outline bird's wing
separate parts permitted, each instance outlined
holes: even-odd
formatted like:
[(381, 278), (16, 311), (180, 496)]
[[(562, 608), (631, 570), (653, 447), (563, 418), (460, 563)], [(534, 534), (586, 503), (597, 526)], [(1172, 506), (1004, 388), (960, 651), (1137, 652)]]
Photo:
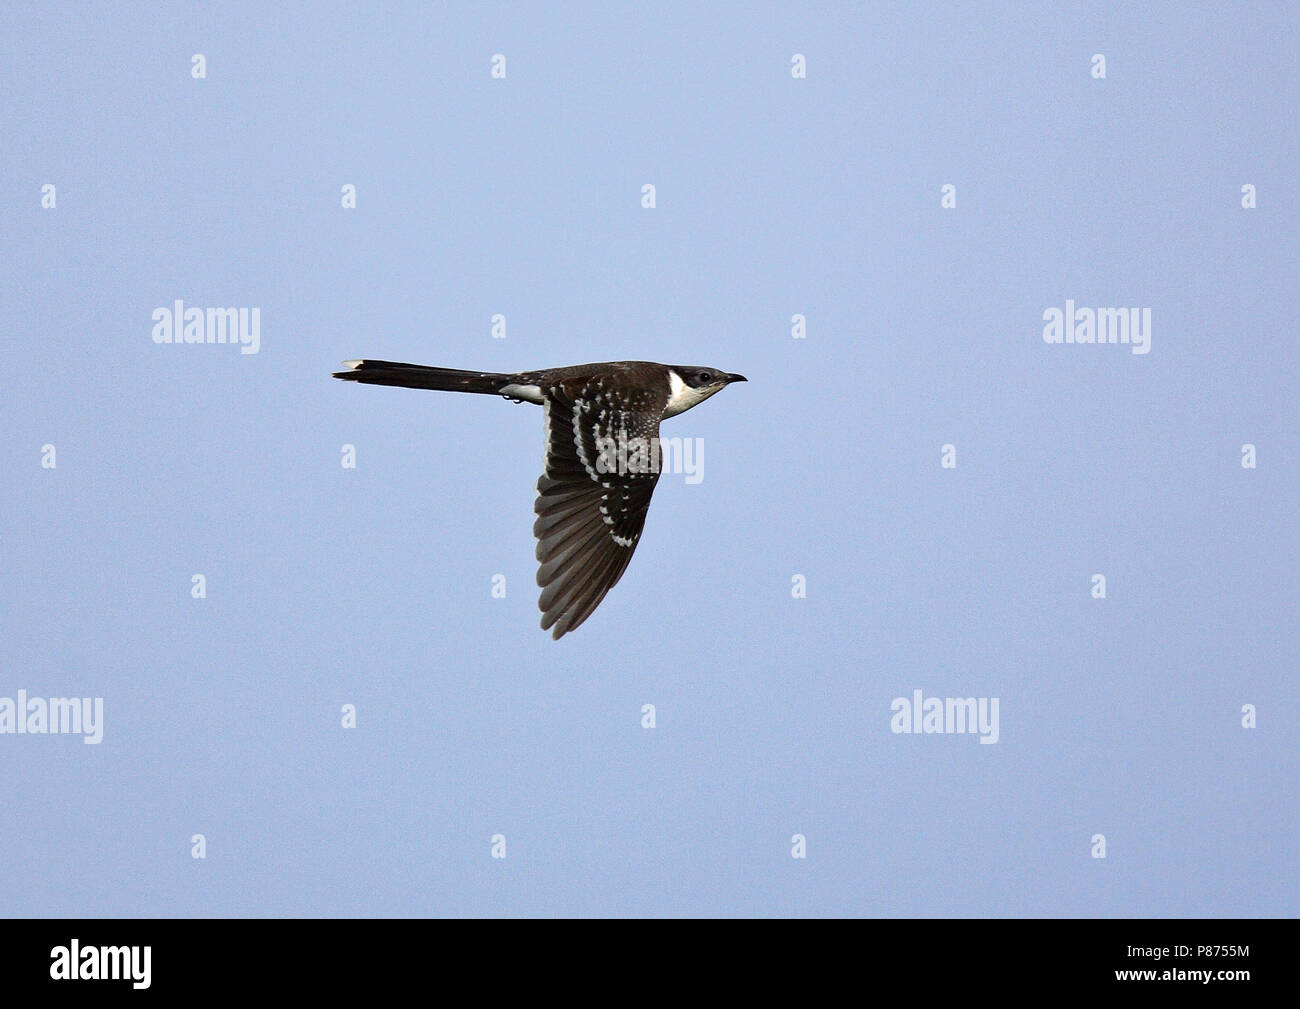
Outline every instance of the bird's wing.
[(663, 404), (642, 395), (628, 396), (597, 383), (563, 383), (544, 390), (546, 422), (546, 465), (537, 485), (535, 535), (538, 539), (541, 626), (558, 638), (582, 624), (621, 577), (639, 541), (658, 474), (658, 426)]

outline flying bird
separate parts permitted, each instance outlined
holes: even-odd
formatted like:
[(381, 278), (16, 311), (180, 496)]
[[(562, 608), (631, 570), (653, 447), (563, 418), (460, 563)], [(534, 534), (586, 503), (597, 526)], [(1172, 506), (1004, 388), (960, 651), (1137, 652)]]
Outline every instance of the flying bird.
[[(332, 377), (357, 383), (493, 395), (543, 406), (545, 419), (545, 467), (537, 483), (535, 534), (542, 629), (557, 639), (582, 625), (621, 577), (639, 541), (658, 475), (658, 433), (660, 421), (684, 412), (745, 377), (713, 368), (630, 361), (600, 363), (513, 374), (477, 372), (374, 360), (352, 360)], [(654, 448), (634, 452), (629, 465), (625, 446)]]

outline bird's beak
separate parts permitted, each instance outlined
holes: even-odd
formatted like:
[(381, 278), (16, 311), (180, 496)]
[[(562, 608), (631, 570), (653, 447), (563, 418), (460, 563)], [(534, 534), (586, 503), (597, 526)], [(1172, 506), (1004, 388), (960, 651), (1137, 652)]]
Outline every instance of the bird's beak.
[(747, 380), (744, 375), (736, 374), (730, 374), (727, 376), (728, 384), (736, 382), (746, 382)]

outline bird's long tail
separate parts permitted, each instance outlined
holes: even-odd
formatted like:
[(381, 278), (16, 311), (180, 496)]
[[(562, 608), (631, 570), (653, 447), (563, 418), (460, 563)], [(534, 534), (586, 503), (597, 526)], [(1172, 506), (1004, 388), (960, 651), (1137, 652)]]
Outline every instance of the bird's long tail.
[(478, 372), (376, 360), (355, 360), (344, 362), (345, 370), (333, 373), (334, 378), (361, 383), (444, 391), (453, 391), (486, 394), (499, 394), (502, 387), (510, 384), (511, 377), (507, 374)]

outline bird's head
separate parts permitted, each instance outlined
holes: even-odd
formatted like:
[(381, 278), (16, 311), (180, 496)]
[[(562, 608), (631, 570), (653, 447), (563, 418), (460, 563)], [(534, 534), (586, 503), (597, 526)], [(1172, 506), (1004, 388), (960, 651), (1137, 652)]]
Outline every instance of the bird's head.
[(748, 381), (743, 375), (729, 373), (716, 368), (701, 366), (672, 365), (669, 371), (670, 397), (664, 416), (672, 416), (691, 408), (732, 383)]

